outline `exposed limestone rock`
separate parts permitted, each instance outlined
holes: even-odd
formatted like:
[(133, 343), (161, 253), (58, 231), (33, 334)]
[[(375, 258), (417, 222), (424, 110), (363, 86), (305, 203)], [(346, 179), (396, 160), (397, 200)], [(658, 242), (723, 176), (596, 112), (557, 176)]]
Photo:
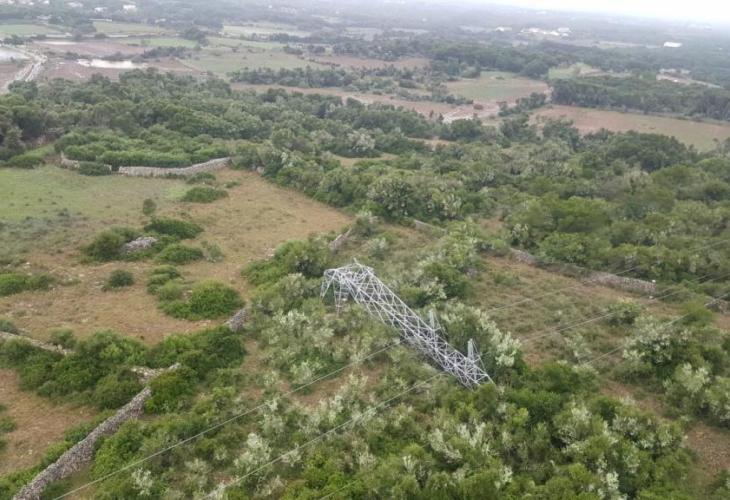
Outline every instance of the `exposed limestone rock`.
[(130, 254), (134, 253), (151, 248), (158, 240), (153, 237), (147, 236), (145, 237), (141, 237), (131, 241), (122, 246), (122, 252), (125, 254)]
[(242, 308), (233, 315), (225, 324), (231, 331), (236, 332), (240, 331), (246, 323), (248, 315), (247, 309)]
[[(593, 271), (577, 266), (562, 264), (551, 264), (547, 266), (550, 270), (565, 274), (572, 275), (580, 274), (586, 276), (585, 280), (581, 280), (587, 284), (594, 283), (600, 285), (611, 287), (626, 291), (648, 295), (655, 295), (657, 290), (656, 283), (629, 277), (620, 276), (615, 274), (597, 271)], [(511, 249), (510, 253), (513, 259), (521, 263), (533, 266), (541, 266), (539, 259), (527, 252), (516, 249)]]
[(348, 240), (352, 231), (352, 227), (345, 232), (341, 234), (329, 243), (329, 249), (333, 252), (337, 252)]
[(73, 352), (60, 346), (43, 342), (29, 337), (2, 331), (0, 331), (0, 339), (11, 340), (22, 340), (36, 347), (44, 350), (61, 354), (65, 356)]

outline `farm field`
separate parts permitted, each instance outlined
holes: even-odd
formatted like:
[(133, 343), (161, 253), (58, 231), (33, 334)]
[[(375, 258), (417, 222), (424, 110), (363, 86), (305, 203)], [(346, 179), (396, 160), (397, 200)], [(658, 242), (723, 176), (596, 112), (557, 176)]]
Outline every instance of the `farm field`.
[(583, 133), (596, 132), (602, 128), (618, 132), (632, 130), (647, 133), (655, 133), (673, 136), (679, 140), (704, 151), (712, 149), (716, 144), (715, 140), (721, 141), (730, 138), (730, 123), (719, 123), (699, 122), (675, 118), (602, 110), (597, 109), (555, 105), (538, 111), (533, 116), (533, 120), (537, 122), (543, 119), (564, 117), (573, 121), (575, 126)]
[(303, 37), (310, 36), (311, 32), (300, 30), (294, 25), (275, 23), (256, 23), (248, 25), (233, 25), (227, 24), (223, 26), (222, 33), (234, 36), (259, 36), (264, 37), (275, 34), (287, 34), (291, 36)]
[(156, 33), (164, 33), (169, 31), (165, 29), (157, 26), (147, 24), (106, 21), (94, 21), (93, 24), (97, 32), (103, 33), (108, 35), (125, 34)]
[[(155, 262), (123, 262), (92, 265), (80, 263), (78, 249), (102, 229), (114, 225), (139, 227), (145, 223), (141, 211), (143, 199), (150, 198), (158, 204), (158, 214), (190, 219), (206, 228), (194, 243), (198, 247), (202, 241), (215, 242), (223, 252), (224, 260), (219, 263), (202, 261), (184, 267), (185, 277), (193, 280), (216, 279), (227, 283), (245, 293), (245, 284), (239, 274), (241, 267), (252, 260), (267, 257), (280, 243), (293, 238), (305, 238), (311, 233), (337, 231), (349, 221), (348, 217), (300, 194), (279, 188), (248, 172), (222, 171), (217, 173), (220, 182), (237, 181), (241, 184), (229, 190), (229, 197), (211, 204), (182, 203), (177, 200), (189, 186), (178, 180), (121, 177), (87, 177), (53, 167), (33, 171), (0, 170), (0, 212), (7, 215), (8, 224), (0, 232), (3, 241), (14, 241), (13, 246), (0, 249), (2, 255), (13, 255), (24, 249), (23, 257), (34, 267), (51, 273), (65, 283), (46, 292), (28, 292), (0, 298), (0, 317), (7, 318), (34, 337), (45, 340), (53, 328), (70, 327), (82, 338), (102, 329), (110, 329), (154, 344), (168, 334), (191, 332), (210, 325), (210, 321), (188, 321), (171, 318), (158, 310), (155, 300), (147, 293), (144, 283)], [(124, 269), (133, 273), (137, 285), (115, 292), (104, 292), (101, 288), (108, 275), (115, 269)], [(22, 186), (33, 186), (32, 190), (18, 188)], [(59, 215), (66, 209), (69, 216)]]
[(58, 29), (46, 25), (36, 24), (28, 24), (21, 23), (17, 24), (0, 24), (0, 36), (10, 36), (14, 35), (21, 36), (45, 35), (52, 34), (59, 34), (63, 32)]
[(62, 54), (68, 52), (72, 52), (80, 56), (97, 57), (104, 57), (119, 53), (130, 56), (141, 54), (145, 49), (141, 47), (133, 46), (114, 39), (105, 39), (101, 40), (83, 40), (79, 41), (65, 40), (49, 40), (37, 41), (32, 44), (32, 48), (48, 53)]
[(512, 102), (519, 98), (528, 96), (534, 92), (545, 92), (549, 89), (544, 82), (529, 79), (505, 72), (490, 71), (482, 73), (479, 79), (463, 79), (447, 83), (448, 92), (478, 101), (503, 101)]
[(427, 59), (418, 57), (406, 57), (391, 61), (386, 61), (378, 59), (372, 59), (341, 55), (326, 55), (324, 56), (318, 56), (314, 57), (315, 60), (324, 64), (347, 68), (360, 68), (371, 69), (392, 66), (401, 69), (411, 69), (425, 67), (430, 63)]
[(199, 42), (179, 37), (163, 36), (161, 37), (127, 38), (122, 40), (121, 43), (129, 45), (144, 47), (178, 47), (193, 48), (197, 46)]
[(250, 49), (235, 52), (228, 48), (207, 48), (182, 62), (186, 65), (198, 71), (211, 72), (224, 78), (228, 73), (246, 68), (270, 68), (276, 70), (311, 66), (315, 68), (318, 64), (278, 50), (264, 50)]

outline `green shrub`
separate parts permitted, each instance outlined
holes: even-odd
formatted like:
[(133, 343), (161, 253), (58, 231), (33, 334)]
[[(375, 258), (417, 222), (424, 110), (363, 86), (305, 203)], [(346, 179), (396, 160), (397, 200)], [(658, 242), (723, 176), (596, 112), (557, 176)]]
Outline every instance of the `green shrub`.
[(17, 273), (4, 273), (0, 275), (0, 297), (14, 294), (26, 291), (41, 290), (46, 290), (51, 286), (54, 281), (52, 277), (46, 274), (28, 275)]
[(209, 203), (228, 196), (227, 191), (205, 186), (197, 186), (188, 190), (180, 200), (187, 202), (204, 203)]
[(152, 216), (156, 212), (157, 206), (154, 200), (148, 198), (143, 201), (142, 211), (145, 216)]
[(140, 236), (139, 232), (131, 228), (123, 227), (115, 227), (108, 230), (103, 231), (97, 235), (93, 241), (87, 246), (83, 248), (83, 252), (92, 260), (101, 262), (114, 260), (120, 258), (123, 245), (128, 242)]
[(244, 276), (254, 285), (274, 282), (287, 274), (300, 273), (306, 277), (320, 277), (329, 264), (331, 253), (326, 244), (318, 240), (310, 239), (306, 241), (294, 241), (286, 242), (278, 248), (273, 258), (265, 261), (254, 262), (243, 271)]
[(202, 259), (204, 256), (202, 249), (187, 246), (175, 243), (168, 246), (158, 254), (157, 259), (161, 262), (171, 264), (185, 264)]
[(213, 281), (206, 281), (198, 284), (194, 287), (188, 300), (184, 301), (177, 300), (161, 304), (163, 311), (174, 317), (191, 320), (208, 319), (216, 319), (231, 313), (243, 306), (244, 302), (237, 291), (219, 282)]
[(169, 281), (156, 288), (155, 293), (159, 300), (165, 302), (173, 301), (182, 299), (183, 293), (183, 289), (181, 284), (175, 281)]
[(204, 252), (205, 259), (209, 262), (220, 262), (223, 260), (224, 256), (223, 252), (217, 244), (204, 241), (202, 245)]
[(182, 367), (175, 370), (164, 373), (152, 380), (150, 384), (152, 391), (152, 395), (145, 405), (145, 409), (153, 413), (163, 413), (177, 410), (190, 400), (195, 391), (195, 379), (193, 371), (186, 367)]
[(41, 152), (34, 151), (31, 151), (14, 156), (6, 161), (6, 165), (10, 167), (21, 168), (33, 168), (43, 163), (45, 154)]
[(77, 170), (79, 174), (89, 176), (98, 176), (111, 175), (112, 171), (108, 166), (101, 163), (95, 162), (80, 162)]
[(155, 232), (161, 234), (172, 236), (178, 239), (187, 239), (194, 238), (202, 232), (203, 228), (194, 223), (177, 219), (169, 218), (156, 218), (144, 227), (145, 231)]
[(134, 278), (132, 273), (125, 270), (119, 269), (112, 272), (108, 279), (103, 287), (104, 290), (111, 290), (130, 286), (134, 284)]
[(19, 334), (20, 332), (18, 328), (17, 328), (15, 324), (8, 320), (2, 319), (0, 319), (0, 331), (2, 331), (15, 334)]
[(142, 388), (137, 375), (128, 370), (122, 370), (117, 372), (111, 373), (102, 378), (96, 385), (92, 398), (94, 404), (101, 409), (117, 408), (127, 403), (133, 396), (139, 392)]
[(181, 275), (177, 269), (170, 265), (163, 265), (153, 269), (147, 284), (147, 291), (155, 294), (159, 287), (163, 286), (170, 281), (181, 277)]
[(8, 433), (14, 431), (17, 427), (16, 423), (8, 416), (2, 416), (0, 419), (0, 433)]
[(72, 349), (76, 345), (77, 341), (71, 329), (63, 328), (59, 328), (52, 331), (50, 335), (50, 341), (51, 343), (62, 347), (68, 349)]
[(211, 184), (215, 182), (216, 178), (214, 174), (210, 172), (200, 172), (188, 178), (186, 181), (187, 184), (194, 184), (198, 183), (207, 184)]

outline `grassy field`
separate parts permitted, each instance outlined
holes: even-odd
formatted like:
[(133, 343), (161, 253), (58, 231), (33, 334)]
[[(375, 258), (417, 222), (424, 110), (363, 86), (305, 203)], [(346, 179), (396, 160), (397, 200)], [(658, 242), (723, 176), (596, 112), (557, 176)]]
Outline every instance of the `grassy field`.
[(225, 37), (208, 37), (209, 47), (225, 47), (248, 48), (263, 50), (281, 49), (286, 45), (280, 42), (258, 41), (246, 40), (237, 38)]
[(61, 31), (44, 25), (18, 23), (20, 24), (0, 24), (0, 35), (5, 36), (10, 36), (14, 35), (21, 36), (27, 36), (47, 34), (57, 34)]
[(673, 136), (689, 145), (693, 145), (700, 150), (708, 150), (713, 148), (715, 144), (715, 139), (722, 141), (730, 137), (730, 123), (709, 123), (673, 118), (576, 107), (558, 105), (539, 110), (532, 117), (538, 123), (541, 119), (564, 117), (571, 119), (579, 130), (584, 133), (594, 132), (603, 128), (613, 131), (623, 131), (634, 130), (647, 133), (658, 133)]
[(157, 26), (147, 24), (135, 23), (130, 23), (107, 21), (94, 21), (93, 24), (97, 32), (108, 34), (127, 34), (150, 33), (163, 33), (168, 31)]
[[(36, 338), (45, 339), (52, 328), (69, 327), (82, 337), (102, 329), (111, 329), (153, 344), (171, 333), (192, 332), (213, 324), (209, 321), (192, 322), (174, 319), (159, 312), (155, 299), (146, 292), (145, 283), (155, 261), (119, 262), (91, 265), (80, 262), (78, 249), (91, 240), (96, 232), (112, 225), (142, 226), (145, 220), (141, 212), (142, 200), (150, 197), (157, 202), (159, 214), (194, 220), (206, 229), (191, 245), (200, 246), (203, 241), (217, 244), (225, 255), (222, 262), (201, 261), (181, 268), (189, 280), (216, 279), (228, 283), (246, 295), (246, 285), (240, 276), (240, 268), (251, 260), (267, 257), (280, 243), (290, 239), (305, 238), (311, 233), (337, 231), (350, 221), (348, 217), (300, 194), (276, 187), (250, 172), (223, 171), (216, 174), (220, 182), (237, 181), (239, 185), (228, 190), (230, 196), (211, 204), (184, 203), (177, 201), (188, 186), (178, 180), (113, 177), (86, 177), (51, 167), (35, 170), (0, 170), (0, 213), (8, 214), (6, 227), (0, 231), (0, 241), (21, 240), (25, 251), (22, 256), (31, 268), (51, 273), (64, 284), (45, 292), (28, 292), (0, 298), (0, 317), (7, 318)], [(126, 269), (135, 276), (135, 285), (116, 292), (105, 292), (100, 288), (114, 269)], [(0, 256), (13, 255), (17, 248), (7, 245), (9, 250), (0, 249)], [(54, 217), (54, 212), (68, 208), (71, 217)]]
[(506, 72), (483, 72), (478, 79), (463, 79), (453, 82), (448, 82), (447, 86), (450, 92), (477, 101), (513, 101), (518, 98), (528, 96), (534, 92), (547, 92), (547, 85), (543, 82), (522, 77)]
[(150, 37), (148, 38), (132, 38), (124, 39), (123, 43), (130, 45), (137, 45), (153, 47), (182, 47), (191, 48), (195, 47), (199, 44), (195, 41), (177, 37)]
[(279, 50), (260, 50), (251, 48), (234, 51), (230, 48), (221, 47), (217, 48), (207, 48), (188, 59), (183, 60), (185, 64), (199, 71), (209, 71), (220, 76), (224, 76), (231, 72), (246, 68), (260, 68), (267, 67), (275, 70), (311, 66), (320, 66), (316, 63), (307, 61), (296, 56)]
[(227, 35), (240, 36), (266, 36), (274, 34), (287, 34), (291, 36), (305, 37), (310, 35), (311, 32), (299, 30), (296, 26), (282, 23), (264, 23), (266, 22), (247, 25), (224, 25), (222, 32)]

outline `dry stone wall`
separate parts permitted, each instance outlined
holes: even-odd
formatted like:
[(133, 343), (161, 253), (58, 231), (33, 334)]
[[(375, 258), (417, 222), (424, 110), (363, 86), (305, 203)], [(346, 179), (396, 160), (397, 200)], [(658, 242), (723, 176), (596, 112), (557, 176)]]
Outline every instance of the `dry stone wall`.
[(139, 417), (142, 413), (144, 404), (150, 397), (152, 393), (150, 387), (146, 387), (115, 414), (96, 427), (91, 433), (64, 453), (60, 458), (40, 473), (14, 496), (13, 500), (39, 500), (43, 491), (48, 485), (56, 481), (63, 479), (80, 470), (90, 463), (93, 457), (96, 443), (100, 438), (115, 433), (124, 422)]
[(163, 168), (143, 166), (133, 166), (119, 167), (118, 173), (122, 175), (132, 176), (149, 177), (183, 176), (188, 177), (199, 173), (219, 170), (227, 167), (231, 161), (229, 156), (224, 158), (214, 159), (187, 167), (179, 168)]

